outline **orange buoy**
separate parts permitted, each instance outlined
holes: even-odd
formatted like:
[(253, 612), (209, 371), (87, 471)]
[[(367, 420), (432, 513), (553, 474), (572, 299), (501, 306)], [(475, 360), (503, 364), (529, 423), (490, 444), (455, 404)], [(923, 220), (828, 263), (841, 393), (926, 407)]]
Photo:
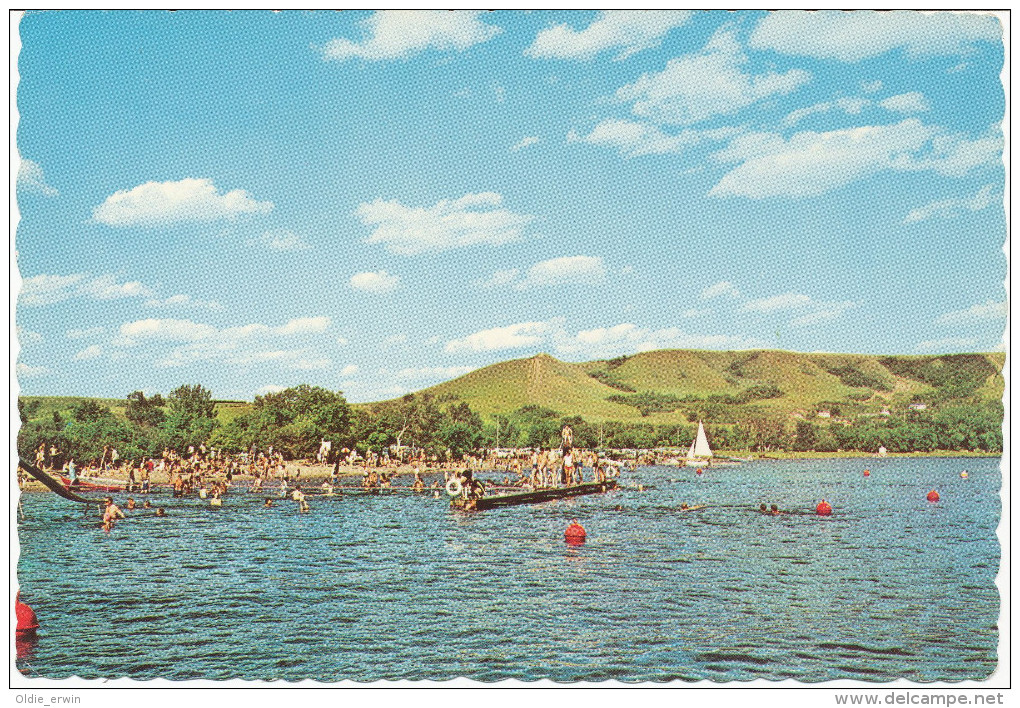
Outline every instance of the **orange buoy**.
[(832, 506), (823, 499), (816, 507), (816, 514), (820, 516), (828, 516), (832, 514)]
[(696, 471), (696, 475), (700, 476), (703, 474), (703, 470), (700, 468), (699, 467)]
[(566, 528), (564, 536), (566, 542), (570, 545), (578, 545), (584, 543), (586, 536), (586, 530), (574, 519), (571, 524)]
[(20, 591), (16, 597), (15, 607), (17, 620), (16, 635), (20, 637), (33, 635), (40, 626), (35, 613), (30, 606), (20, 601)]
[(863, 473), (863, 476), (868, 477), (871, 475), (870, 470), (866, 469), (865, 469)]
[(937, 491), (933, 489), (927, 495), (927, 500), (930, 502), (937, 502), (940, 500), (940, 496)]

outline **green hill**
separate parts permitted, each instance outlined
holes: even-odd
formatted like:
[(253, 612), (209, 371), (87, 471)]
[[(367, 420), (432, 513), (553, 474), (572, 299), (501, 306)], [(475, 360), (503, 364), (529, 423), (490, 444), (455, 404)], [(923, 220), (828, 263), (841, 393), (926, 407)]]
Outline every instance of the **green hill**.
[(561, 415), (579, 415), (590, 420), (646, 421), (652, 423), (684, 422), (694, 416), (730, 423), (755, 414), (813, 415), (819, 410), (832, 409), (833, 415), (855, 415), (902, 410), (915, 403), (935, 404), (956, 401), (988, 402), (1000, 400), (1005, 387), (1001, 371), (1006, 357), (1003, 353), (918, 356), (888, 356), (802, 353), (772, 350), (728, 352), (684, 350), (656, 350), (625, 357), (574, 364), (558, 360), (546, 354), (491, 365), (425, 390), (443, 398), (462, 400), (485, 417), (510, 413), (527, 404), (548, 408)]

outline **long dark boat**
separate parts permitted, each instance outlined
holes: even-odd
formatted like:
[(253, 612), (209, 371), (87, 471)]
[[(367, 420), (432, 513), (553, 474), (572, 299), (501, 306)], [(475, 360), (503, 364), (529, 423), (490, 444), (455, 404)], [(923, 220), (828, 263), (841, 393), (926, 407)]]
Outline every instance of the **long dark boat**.
[(557, 487), (527, 492), (470, 498), (459, 496), (450, 501), (453, 508), (465, 511), (480, 511), (526, 504), (533, 504), (585, 495), (605, 493), (617, 488), (617, 483), (614, 479), (603, 482), (595, 482), (563, 487)]

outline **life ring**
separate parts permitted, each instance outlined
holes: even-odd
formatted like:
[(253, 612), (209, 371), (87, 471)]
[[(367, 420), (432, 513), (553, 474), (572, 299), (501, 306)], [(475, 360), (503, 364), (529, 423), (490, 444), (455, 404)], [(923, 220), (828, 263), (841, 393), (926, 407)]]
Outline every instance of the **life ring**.
[(455, 497), (461, 495), (463, 491), (463, 486), (460, 480), (456, 478), (451, 478), (446, 485), (446, 491), (451, 497)]

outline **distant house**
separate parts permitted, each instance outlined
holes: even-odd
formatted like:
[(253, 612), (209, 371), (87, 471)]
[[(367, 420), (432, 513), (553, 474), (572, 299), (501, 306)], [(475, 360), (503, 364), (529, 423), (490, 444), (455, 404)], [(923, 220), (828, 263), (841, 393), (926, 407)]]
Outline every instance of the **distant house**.
[(911, 403), (909, 406), (910, 409), (917, 411), (923, 411), (927, 408), (926, 404), (922, 403)]
[(821, 410), (817, 412), (817, 417), (822, 418), (831, 418), (831, 412), (828, 410)]

